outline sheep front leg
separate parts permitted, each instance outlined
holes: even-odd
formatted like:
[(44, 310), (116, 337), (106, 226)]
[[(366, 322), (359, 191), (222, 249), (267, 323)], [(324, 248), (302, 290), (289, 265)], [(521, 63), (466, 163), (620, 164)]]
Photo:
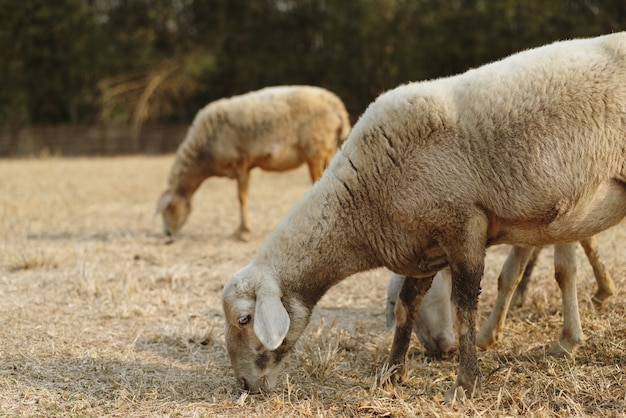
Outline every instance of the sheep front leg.
[(553, 355), (563, 355), (568, 356), (572, 355), (579, 344), (585, 339), (580, 321), (577, 299), (576, 282), (576, 271), (575, 244), (563, 244), (561, 245), (555, 245), (554, 257), (555, 271), (555, 278), (561, 290), (562, 296), (563, 318), (563, 325), (561, 335), (559, 340), (553, 344), (549, 351)]
[(580, 242), (593, 269), (597, 284), (598, 289), (593, 298), (593, 301), (597, 308), (602, 308), (610, 297), (615, 294), (615, 286), (613, 280), (600, 259), (598, 253), (597, 237), (593, 236)]
[(314, 183), (320, 178), (326, 166), (326, 159), (320, 155), (316, 155), (308, 160), (308, 165), (311, 182)]
[(248, 196), (249, 174), (249, 169), (245, 166), (239, 169), (237, 174), (238, 192), (238, 197), (240, 205), (240, 224), (235, 233), (236, 237), (243, 241), (249, 241), (251, 231), (249, 225), (249, 221), (247, 205)]
[(535, 249), (531, 247), (526, 248), (522, 247), (512, 247), (498, 279), (498, 292), (495, 304), (486, 323), (483, 326), (477, 336), (476, 343), (479, 347), (485, 349), (490, 347), (496, 343), (501, 337), (504, 329), (506, 318), (512, 296), (519, 282), (531, 256)]
[(474, 259), (475, 263), (451, 264), (452, 280), (452, 295), (457, 306), (457, 319), (459, 354), (459, 371), (455, 383), (446, 394), (445, 402), (449, 403), (459, 397), (471, 397), (479, 392), (481, 375), (478, 366), (476, 346), (476, 319), (478, 300), (481, 291), (480, 284), (484, 268), (484, 260)]
[(391, 373), (388, 379), (391, 383), (401, 382), (405, 378), (406, 370), (405, 364), (412, 331), (419, 307), (424, 296), (430, 287), (434, 276), (419, 279), (407, 277), (406, 276), (395, 304), (395, 317), (396, 321), (394, 339), (388, 359), (388, 366), (390, 367)]

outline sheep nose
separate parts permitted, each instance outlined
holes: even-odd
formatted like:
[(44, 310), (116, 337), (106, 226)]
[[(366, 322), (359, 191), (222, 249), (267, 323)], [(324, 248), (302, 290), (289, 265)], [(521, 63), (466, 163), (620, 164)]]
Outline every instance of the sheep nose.
[(455, 338), (453, 337), (445, 337), (445, 336), (437, 339), (437, 346), (438, 350), (442, 353), (446, 353), (453, 350), (455, 345)]

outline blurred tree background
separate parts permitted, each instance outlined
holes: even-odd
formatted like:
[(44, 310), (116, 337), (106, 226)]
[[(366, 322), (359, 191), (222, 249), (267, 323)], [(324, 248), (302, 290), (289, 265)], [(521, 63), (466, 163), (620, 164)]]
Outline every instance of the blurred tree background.
[(599, 35), (626, 29), (626, 1), (620, 0), (162, 0), (0, 0), (0, 125), (49, 124), (122, 124), (138, 126), (145, 122), (189, 123), (200, 106), (218, 98), (277, 84), (310, 84), (323, 86), (337, 93), (346, 103), (354, 120), (379, 93), (405, 82), (446, 76), (492, 61), (519, 50), (567, 38)]

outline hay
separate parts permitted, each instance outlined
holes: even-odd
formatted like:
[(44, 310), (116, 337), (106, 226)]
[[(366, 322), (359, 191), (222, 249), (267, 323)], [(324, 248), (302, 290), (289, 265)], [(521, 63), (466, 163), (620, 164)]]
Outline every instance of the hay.
[[(618, 293), (601, 313), (594, 310), (591, 300), (595, 287), (590, 267), (579, 249), (579, 289), (582, 325), (587, 338), (573, 360), (546, 356), (546, 350), (558, 336), (561, 327), (560, 296), (554, 281), (550, 250), (541, 255), (525, 306), (510, 313), (503, 342), (491, 351), (479, 352), (483, 381), (483, 393), (474, 400), (442, 406), (443, 395), (455, 379), (458, 358), (454, 354), (439, 360), (429, 358), (415, 341), (410, 350), (408, 380), (398, 387), (381, 387), (376, 383), (388, 372), (384, 365), (392, 335), (385, 330), (384, 301), (388, 272), (381, 269), (351, 277), (332, 289), (319, 304), (308, 327), (288, 362), (276, 391), (256, 396), (242, 395), (235, 384), (224, 347), (220, 296), (222, 285), (236, 269), (246, 264), (289, 207), (310, 187), (306, 169), (280, 174), (254, 171), (250, 199), (253, 240), (244, 244), (231, 237), (238, 221), (235, 182), (223, 179), (208, 179), (194, 199), (194, 211), (181, 236), (170, 243), (160, 233), (160, 219), (153, 215), (173, 157), (126, 157), (122, 158), (3, 160), (0, 164), (0, 297), (0, 416), (117, 416), (121, 417), (186, 416), (386, 417), (423, 416), (449, 417), (468, 416), (623, 416), (626, 400), (626, 338), (625, 265), (620, 254), (626, 229), (623, 225), (601, 234), (600, 251), (615, 280)], [(495, 279), (509, 248), (503, 246), (489, 249), (479, 316), (484, 321), (496, 292)]]

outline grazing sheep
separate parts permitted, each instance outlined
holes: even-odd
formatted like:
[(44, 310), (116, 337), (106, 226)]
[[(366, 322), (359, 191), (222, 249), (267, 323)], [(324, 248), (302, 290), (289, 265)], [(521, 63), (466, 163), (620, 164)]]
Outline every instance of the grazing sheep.
[[(429, 353), (437, 355), (450, 351), (454, 348), (455, 340), (453, 317), (456, 313), (451, 301), (451, 286), (449, 269), (444, 269), (436, 275), (431, 286), (419, 307), (413, 331)], [(555, 277), (562, 293), (563, 313), (564, 320), (560, 339), (549, 348), (552, 355), (571, 355), (584, 338), (578, 312), (575, 281), (576, 263), (573, 245), (568, 244), (555, 246)], [(508, 301), (516, 287), (516, 281), (523, 277), (528, 280), (540, 248), (529, 249), (513, 248), (498, 279), (498, 298), (488, 320), (483, 326), (476, 338), (477, 347), (488, 348), (501, 339), (509, 305)], [(600, 308), (614, 292), (614, 283), (597, 254), (597, 239), (593, 237), (580, 241), (593, 268), (598, 288), (593, 300)], [(392, 273), (387, 290), (387, 301), (386, 305), (387, 327), (391, 328), (395, 323), (394, 309), (396, 300), (405, 277)]]
[(237, 378), (242, 387), (254, 393), (274, 386), (282, 363), (309, 321), (312, 309), (329, 288), (352, 274), (381, 266), (415, 280), (405, 280), (396, 303), (396, 329), (389, 359), (392, 381), (402, 380), (406, 355), (417, 309), (435, 274), (448, 265), (451, 271), (453, 300), (457, 308), (459, 367), (457, 379), (445, 398), (473, 394), (481, 384), (475, 344), (475, 319), (486, 248), (499, 243), (528, 247), (579, 241), (617, 224), (626, 214), (626, 32), (594, 38), (560, 42), (520, 53), (457, 76), (403, 85), (381, 95), (368, 107), (325, 172), (306, 195), (298, 201), (258, 251), (257, 258), (230, 278), (223, 290), (227, 349)]
[(237, 179), (240, 208), (240, 225), (235, 234), (244, 241), (249, 237), (250, 231), (247, 208), (249, 173), (255, 167), (270, 171), (287, 171), (307, 162), (312, 182), (316, 181), (330, 161), (341, 141), (347, 137), (350, 129), (348, 114), (343, 103), (336, 95), (322, 88), (307, 86), (282, 86), (267, 88), (257, 91), (212, 102), (198, 112), (184, 140), (179, 147), (169, 177), (168, 188), (161, 196), (156, 210), (163, 215), (164, 232), (168, 235), (178, 232), (187, 219), (191, 210), (191, 198), (202, 182), (210, 176), (222, 176)]
[[(456, 311), (452, 305), (451, 298), (452, 287), (451, 282), (450, 270), (446, 268), (436, 274), (418, 309), (413, 330), (418, 339), (430, 354), (438, 356), (453, 350), (456, 344), (454, 325)], [(396, 322), (394, 309), (401, 288), (405, 280), (405, 276), (392, 273), (387, 289), (386, 310), (386, 323), (388, 329), (394, 328)]]

